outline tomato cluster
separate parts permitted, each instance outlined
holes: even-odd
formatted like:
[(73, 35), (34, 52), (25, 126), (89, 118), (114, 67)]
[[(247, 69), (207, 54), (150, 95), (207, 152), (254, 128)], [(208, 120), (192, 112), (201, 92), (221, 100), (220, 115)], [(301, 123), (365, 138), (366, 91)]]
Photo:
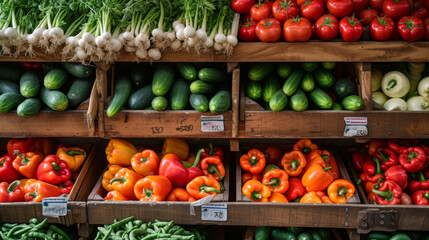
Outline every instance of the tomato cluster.
[(357, 41), (363, 36), (364, 26), (369, 26), (370, 35), (373, 40), (380, 41), (403, 39), (407, 41), (429, 40), (429, 0), (274, 0), (233, 0), (230, 5), (234, 11), (244, 15), (243, 24), (239, 31), (240, 41), (250, 41), (275, 42), (283, 39), (288, 42), (307, 41), (312, 38), (329, 41), (340, 35), (343, 40), (349, 42)]

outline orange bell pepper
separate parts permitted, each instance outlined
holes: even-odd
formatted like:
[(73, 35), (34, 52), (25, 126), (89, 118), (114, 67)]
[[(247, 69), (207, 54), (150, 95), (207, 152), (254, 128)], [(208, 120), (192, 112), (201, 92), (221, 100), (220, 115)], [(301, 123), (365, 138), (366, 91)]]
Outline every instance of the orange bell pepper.
[(215, 178), (218, 181), (224, 180), (223, 179), (225, 175), (225, 169), (221, 159), (218, 155), (213, 155), (203, 159), (201, 162), (201, 168), (203, 172), (204, 175)]
[(263, 152), (265, 153), (266, 161), (269, 163), (274, 164), (281, 160), (283, 153), (281, 149), (277, 147), (269, 147)]
[(372, 191), (373, 189), (378, 190), (380, 186), (380, 184), (383, 179), (384, 178), (380, 178), (376, 181), (378, 182), (371, 182), (369, 181), (365, 183), (365, 193), (368, 194), (373, 193)]
[(32, 152), (27, 152), (29, 153), (21, 154), (15, 154), (16, 156), (12, 163), (13, 167), (22, 175), (28, 178), (36, 178), (37, 169), (39, 165), (43, 160), (42, 156), (36, 154)]
[(242, 169), (246, 172), (249, 172), (253, 174), (257, 174), (261, 173), (265, 166), (266, 162), (265, 154), (259, 150), (257, 149), (250, 149), (247, 154), (242, 155), (240, 159), (240, 165)]
[(187, 184), (186, 189), (186, 190), (189, 194), (189, 195), (198, 200), (199, 199), (212, 195), (216, 196), (219, 193), (221, 193), (221, 186), (217, 180), (211, 177), (205, 176), (200, 176), (195, 178)]
[(370, 141), (368, 148), (368, 153), (370, 156), (374, 156), (376, 152), (376, 151), (379, 147), (383, 147), (387, 144), (385, 140), (374, 139)]
[(43, 156), (47, 156), (53, 154), (53, 144), (51, 139), (49, 138), (34, 138), (33, 141), (34, 151), (43, 154)]
[(42, 202), (43, 197), (44, 198), (51, 197), (56, 197), (61, 196), (62, 192), (60, 188), (54, 185), (40, 181), (34, 180), (36, 181), (29, 181), (31, 180), (27, 181), (26, 186), (24, 200), (28, 202)]
[(316, 194), (321, 200), (323, 204), (324, 203), (332, 204), (334, 203), (329, 197), (325, 195), (325, 193), (321, 191), (317, 191)]
[[(30, 179), (24, 178), (26, 179), (19, 179), (20, 183), (20, 185), (19, 185), (24, 192), (25, 192), (25, 188), (26, 184)], [(36, 179), (32, 179), (32, 180), (36, 180), (37, 181)]]
[(131, 200), (129, 199), (119, 192), (114, 190), (109, 192), (108, 192), (105, 198), (104, 199), (104, 200), (117, 201), (127, 201)]
[(313, 150), (315, 150), (319, 149), (317, 145), (312, 143), (312, 141), (308, 139), (302, 139), (300, 140), (294, 144), (293, 149), (294, 151), (298, 151), (302, 152), (302, 153), (307, 155), (308, 154)]
[(281, 165), (282, 164), (285, 171), (291, 176), (299, 176), (307, 164), (307, 162), (305, 156), (299, 151), (294, 150), (288, 153), (285, 153), (281, 161)]
[(116, 173), (114, 178), (110, 181), (115, 191), (117, 191), (124, 195), (126, 197), (132, 200), (136, 200), (137, 198), (134, 193), (134, 186), (138, 180), (142, 178), (140, 175), (126, 168), (122, 168)]
[(270, 196), (268, 201), (271, 202), (288, 202), (288, 200), (283, 194), (279, 193), (272, 193), (271, 196)]
[(80, 167), (84, 161), (86, 157), (86, 153), (84, 149), (77, 147), (67, 147), (64, 145), (59, 145), (57, 151), (56, 155), (62, 160), (66, 162), (67, 162), (68, 166), (72, 172), (76, 172)]
[(158, 175), (150, 175), (152, 176), (147, 176), (137, 181), (134, 187), (134, 193), (137, 198), (141, 201), (163, 201), (167, 198), (169, 194), (172, 189), (172, 185), (170, 181), (167, 177)]
[(131, 159), (131, 165), (135, 172), (139, 174), (144, 177), (146, 176), (153, 175), (157, 175), (158, 173), (158, 169), (160, 161), (158, 156), (157, 153), (151, 150), (148, 149), (141, 152), (136, 153)]
[(241, 182), (243, 187), (245, 183), (250, 180), (256, 180), (262, 182), (262, 178), (263, 178), (261, 174), (254, 174), (248, 173), (244, 173), (243, 175), (242, 173)]
[(332, 167), (323, 168), (320, 164), (316, 164), (309, 168), (305, 174), (303, 176), (301, 180), (303, 185), (306, 189), (308, 192), (313, 191), (323, 191), (334, 181), (334, 177), (333, 176), (328, 170), (332, 168)]
[(196, 201), (196, 199), (189, 195), (189, 193), (183, 188), (177, 188), (173, 189), (167, 198), (166, 202), (167, 201), (180, 201), (191, 202)]
[(175, 138), (166, 138), (164, 141), (162, 151), (162, 155), (164, 156), (171, 153), (177, 156), (181, 161), (185, 161), (187, 159), (189, 152), (189, 145), (184, 140)]
[[(102, 185), (105, 190), (109, 192), (114, 190), (113, 186), (110, 182), (115, 176), (116, 173), (124, 167), (117, 165), (113, 165), (109, 164), (108, 168), (109, 169), (104, 172), (102, 181)], [(133, 169), (131, 168), (127, 168), (131, 170)]]
[(312, 192), (308, 192), (304, 195), (302, 197), (299, 202), (300, 203), (322, 203), (322, 201), (315, 191), (310, 191)]
[(113, 164), (123, 166), (130, 166), (131, 164), (131, 159), (137, 152), (137, 151), (134, 145), (124, 140), (120, 139), (111, 139), (108, 144), (108, 145), (105, 150), (105, 154), (107, 155), (107, 159), (110, 164)]
[(329, 151), (325, 150), (313, 150), (307, 157), (307, 163), (306, 167), (302, 170), (301, 177), (302, 177), (305, 172), (313, 165), (318, 164), (323, 165), (321, 166), (325, 168), (331, 166), (332, 166), (331, 171), (331, 172), (334, 176), (335, 180), (336, 179), (340, 178), (340, 174), (338, 166), (334, 157)]
[(269, 197), (271, 196), (271, 192), (269, 188), (262, 183), (258, 181), (254, 180), (249, 180), (242, 188), (242, 193), (247, 197), (254, 202), (268, 202)]
[(335, 203), (339, 203), (344, 204), (348, 201), (347, 200), (351, 198), (355, 192), (355, 188), (353, 184), (353, 183), (348, 180), (344, 179), (338, 179), (336, 180), (330, 184), (327, 190), (329, 198)]
[(289, 176), (284, 170), (278, 169), (273, 169), (269, 171), (263, 176), (263, 178), (262, 183), (269, 187), (271, 192), (275, 193), (279, 193), (283, 194), (284, 193), (288, 190), (289, 186)]

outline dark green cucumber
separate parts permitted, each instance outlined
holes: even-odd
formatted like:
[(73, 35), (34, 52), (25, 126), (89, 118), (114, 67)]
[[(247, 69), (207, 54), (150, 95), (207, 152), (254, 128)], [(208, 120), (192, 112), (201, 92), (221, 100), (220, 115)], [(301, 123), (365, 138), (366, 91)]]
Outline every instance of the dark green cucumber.
[(259, 226), (257, 227), (256, 227), (254, 240), (268, 240), (270, 235), (270, 227), (263, 227)]
[(350, 95), (342, 100), (341, 104), (344, 109), (347, 110), (358, 111), (362, 109), (363, 107), (363, 100), (360, 96), (354, 95)]
[(151, 103), (152, 108), (157, 111), (163, 111), (167, 109), (168, 105), (168, 101), (165, 97), (161, 96), (158, 96), (154, 98)]
[(412, 240), (407, 234), (403, 233), (399, 233), (397, 234), (396, 234), (390, 237), (389, 240)]
[(301, 82), (301, 89), (306, 92), (310, 92), (314, 89), (315, 85), (314, 79), (312, 73), (305, 73)]
[(318, 62), (302, 62), (304, 63), (300, 63), (301, 68), (306, 72), (313, 72), (318, 68), (319, 64)]
[(130, 96), (128, 100), (128, 105), (129, 109), (134, 110), (140, 110), (145, 109), (150, 106), (152, 101), (155, 96), (152, 91), (152, 86), (151, 84), (142, 88), (141, 88), (132, 94)]
[(0, 94), (9, 92), (14, 93), (20, 94), (20, 88), (18, 84), (14, 82), (7, 80), (0, 80)]
[(278, 78), (275, 74), (272, 74), (265, 79), (263, 87), (263, 98), (264, 102), (269, 103), (270, 100), (273, 95), (281, 88), (281, 84)]
[(332, 233), (330, 229), (322, 228), (318, 229), (316, 229), (316, 230), (322, 238), (324, 240), (329, 240), (333, 239)]
[(283, 92), (288, 96), (292, 96), (296, 91), (300, 85), (303, 76), (303, 72), (301, 69), (297, 69), (288, 77), (283, 86)]
[(348, 96), (357, 94), (357, 88), (354, 82), (353, 81), (346, 78), (342, 78), (335, 82), (334, 87), (333, 85), (333, 90), (335, 97), (339, 100), (341, 100)]
[(211, 68), (207, 67), (199, 70), (198, 74), (198, 78), (203, 81), (208, 82), (224, 82), (228, 80), (228, 76), (225, 70), (221, 70), (217, 68)]
[(281, 63), (278, 63), (277, 66), (276, 71), (278, 76), (284, 79), (286, 79), (292, 72), (292, 64), (290, 63), (285, 62)]
[(342, 106), (340, 105), (342, 104), (337, 103), (333, 103), (331, 110), (338, 111), (343, 110)]
[(74, 109), (74, 108), (78, 107), (81, 103), (90, 97), (90, 95), (93, 85), (94, 80), (84, 79), (75, 79), (72, 84), (67, 94), (67, 99), (68, 97), (70, 107)]
[(147, 85), (150, 84), (153, 78), (153, 74), (152, 69), (148, 64), (142, 63), (133, 66), (130, 70), (129, 75), (133, 88), (138, 89), (142, 88), (142, 87)]
[(45, 75), (44, 80), (44, 86), (49, 90), (56, 90), (62, 87), (67, 81), (68, 77), (67, 72), (66, 73), (63, 69), (57, 68), (50, 71)]
[(175, 70), (174, 66), (170, 63), (160, 63), (155, 70), (153, 77), (152, 85), (152, 89), (153, 93), (157, 96), (163, 96), (167, 94), (173, 84), (173, 83), (175, 79)]
[(201, 112), (207, 112), (209, 108), (209, 102), (206, 96), (204, 95), (198, 94), (194, 94), (192, 93), (189, 98), (189, 101), (191, 105), (196, 111)]
[(303, 230), (304, 232), (304, 228), (300, 227), (286, 227), (285, 230), (292, 233), (296, 235), (299, 235)]
[(316, 231), (314, 230), (310, 230), (311, 235), (313, 239), (314, 240), (323, 240), (322, 236)]
[(191, 93), (198, 94), (205, 94), (213, 92), (214, 88), (212, 85), (206, 82), (199, 80), (197, 80), (192, 82), (189, 88)]
[(193, 81), (197, 79), (198, 74), (196, 66), (192, 63), (174, 63), (178, 71), (183, 78), (189, 81)]
[(95, 68), (89, 65), (84, 65), (80, 63), (74, 63), (64, 62), (63, 61), (62, 66), (68, 73), (74, 77), (79, 78), (85, 78), (89, 77), (93, 73), (94, 69)]
[(20, 92), (24, 97), (31, 98), (37, 96), (40, 90), (41, 84), (40, 85), (41, 79), (41, 78), (37, 71), (27, 71), (21, 76), (20, 83)]
[(322, 67), (325, 69), (329, 70), (333, 69), (336, 65), (336, 63), (334, 62), (322, 62)]
[(61, 92), (57, 90), (50, 90), (46, 88), (42, 87), (40, 94), (40, 98), (44, 104), (48, 106), (51, 109), (55, 111), (63, 111), (67, 109), (68, 105), (68, 100), (66, 95)]
[(271, 232), (271, 239), (276, 240), (297, 240), (296, 236), (292, 233), (282, 229), (278, 228), (274, 228)]
[(304, 233), (300, 233), (297, 238), (297, 240), (313, 240), (313, 238), (311, 234), (306, 232), (302, 232)]
[(276, 64), (270, 63), (254, 63), (250, 68), (248, 72), (248, 76), (249, 80), (254, 81), (260, 81), (264, 79), (271, 74), (276, 67)]
[(116, 79), (113, 98), (109, 106), (106, 111), (106, 113), (108, 117), (112, 117), (119, 113), (129, 97), (131, 92), (131, 82), (129, 78), (125, 76), (122, 76), (117, 79)]
[(271, 110), (274, 111), (281, 111), (287, 106), (288, 100), (287, 96), (284, 93), (282, 89), (279, 89), (271, 98), (269, 104)]
[(335, 78), (331, 72), (327, 70), (323, 69), (319, 69), (314, 72), (314, 76), (316, 81), (316, 84), (320, 87), (325, 89), (329, 88), (333, 86), (335, 82)]
[(25, 97), (24, 97), (20, 94), (9, 92), (1, 94), (0, 97), (0, 113), (5, 113), (17, 108), (19, 104), (21, 104), (25, 99)]
[(246, 96), (254, 100), (259, 100), (262, 96), (262, 86), (261, 82), (256, 82), (249, 81), (246, 85)]
[(333, 104), (332, 98), (326, 92), (321, 89), (317, 87), (315, 87), (315, 88), (309, 95), (310, 98), (315, 105), (321, 109), (331, 109), (331, 108)]
[(27, 118), (36, 115), (40, 110), (42, 105), (41, 101), (37, 98), (29, 98), (25, 100), (17, 107), (17, 115), (21, 117)]
[(18, 83), (23, 73), (23, 71), (21, 67), (20, 67), (18, 63), (13, 63), (4, 62), (0, 63), (0, 79), (5, 80), (6, 80)]
[(177, 79), (173, 85), (170, 96), (170, 105), (172, 110), (183, 110), (187, 108), (190, 91), (189, 82), (183, 79), (179, 79), (178, 81)]
[(301, 89), (297, 90), (295, 94), (291, 97), (290, 102), (290, 108), (296, 111), (303, 111), (307, 109), (308, 105), (308, 100), (305, 94)]
[(227, 111), (230, 108), (231, 104), (231, 94), (229, 91), (221, 90), (212, 97), (209, 103), (209, 109), (211, 113), (216, 114), (220, 114)]

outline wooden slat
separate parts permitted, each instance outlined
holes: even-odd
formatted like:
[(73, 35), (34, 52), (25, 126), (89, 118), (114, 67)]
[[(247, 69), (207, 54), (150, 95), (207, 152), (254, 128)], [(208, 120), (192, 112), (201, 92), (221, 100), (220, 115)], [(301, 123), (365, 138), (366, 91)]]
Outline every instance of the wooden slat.
[(240, 69), (234, 69), (233, 71), (232, 84), (232, 137), (234, 138), (238, 137), (239, 129), (239, 104), (240, 98), (239, 94), (240, 90)]

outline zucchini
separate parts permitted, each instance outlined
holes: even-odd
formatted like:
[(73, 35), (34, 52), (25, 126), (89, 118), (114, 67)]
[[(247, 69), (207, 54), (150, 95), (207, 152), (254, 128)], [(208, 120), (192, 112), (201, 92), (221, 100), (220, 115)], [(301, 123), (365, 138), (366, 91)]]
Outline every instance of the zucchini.
[(319, 63), (317, 62), (302, 62), (304, 63), (300, 63), (301, 68), (306, 72), (313, 72), (319, 67)]
[(20, 94), (9, 92), (1, 94), (0, 97), (0, 113), (5, 113), (10, 111), (18, 107), (18, 105), (22, 103), (25, 99), (25, 97), (24, 97)]
[(7, 80), (0, 80), (0, 94), (9, 92), (14, 93), (20, 94), (20, 88), (18, 84), (14, 82)]
[(271, 232), (271, 238), (274, 240), (295, 240), (297, 239), (295, 235), (292, 233), (285, 230), (283, 230), (279, 228), (274, 228)]
[(198, 78), (203, 81), (208, 82), (223, 82), (228, 80), (228, 76), (226, 72), (222, 70), (215, 68), (211, 68), (207, 67), (199, 70), (198, 74)]
[(130, 70), (129, 75), (132, 85), (135, 89), (139, 89), (151, 83), (153, 77), (153, 73), (151, 67), (146, 64), (140, 63), (142, 64), (137, 64)]
[(163, 111), (167, 109), (168, 105), (168, 101), (165, 97), (161, 96), (158, 96), (154, 98), (151, 103), (152, 108), (157, 111)]
[(276, 69), (277, 75), (282, 78), (285, 79), (292, 73), (292, 64), (290, 63), (284, 62), (282, 63), (278, 63)]
[(179, 79), (174, 83), (171, 91), (170, 100), (170, 105), (172, 110), (183, 110), (187, 108), (190, 91), (189, 82), (183, 79)]
[(227, 111), (230, 108), (231, 104), (231, 94), (229, 91), (221, 90), (212, 97), (209, 103), (209, 109), (211, 113), (216, 114), (220, 114)]
[(317, 87), (315, 87), (315, 89), (309, 94), (310, 98), (315, 105), (321, 109), (331, 109), (333, 104), (333, 101), (331, 97), (326, 92), (321, 89)]
[(342, 100), (341, 104), (344, 109), (347, 110), (357, 111), (362, 109), (363, 107), (363, 101), (361, 97), (356, 95), (350, 95)]
[(263, 98), (264, 102), (269, 103), (270, 100), (273, 95), (281, 88), (281, 84), (278, 78), (275, 74), (271, 74), (264, 82), (263, 89)]
[(198, 74), (197, 69), (194, 64), (190, 63), (174, 63), (175, 66), (178, 71), (183, 78), (189, 81), (193, 81), (197, 79)]
[(108, 117), (112, 117), (119, 113), (122, 108), (128, 99), (130, 95), (131, 91), (131, 82), (129, 78), (125, 76), (120, 76), (116, 81), (115, 85), (113, 98), (109, 106), (106, 111), (106, 113)]
[(301, 89), (306, 92), (310, 92), (314, 89), (315, 85), (314, 79), (312, 73), (305, 73), (301, 82)]
[(342, 104), (337, 103), (333, 103), (331, 110), (338, 111), (343, 110), (342, 106), (340, 105)]
[(209, 108), (209, 103), (207, 97), (203, 95), (199, 94), (192, 94), (194, 93), (190, 94), (189, 101), (191, 105), (196, 111), (201, 112), (207, 112)]
[(341, 100), (348, 96), (357, 94), (357, 90), (356, 86), (353, 81), (350, 80), (346, 78), (342, 78), (335, 82), (334, 86), (333, 87), (333, 92), (335, 96), (338, 100)]
[(261, 82), (256, 82), (248, 81), (246, 85), (246, 95), (250, 98), (254, 100), (259, 100), (262, 96), (262, 86)]
[(75, 79), (72, 84), (67, 94), (67, 96), (69, 103), (70, 107), (74, 109), (74, 108), (78, 107), (81, 103), (90, 97), (90, 95), (93, 85), (94, 80), (84, 79)]
[(213, 91), (214, 87), (210, 84), (200, 80), (196, 80), (191, 83), (189, 88), (191, 93), (198, 94), (205, 94), (210, 93)]
[(319, 87), (326, 89), (329, 88), (333, 86), (335, 82), (335, 78), (331, 72), (327, 70), (323, 69), (319, 69), (314, 72), (316, 83)]
[(37, 98), (29, 98), (25, 100), (17, 107), (17, 115), (21, 117), (26, 118), (33, 116), (40, 112), (41, 107), (42, 105), (41, 101)]
[(254, 239), (257, 240), (268, 240), (270, 235), (270, 227), (265, 227), (258, 226), (255, 230), (255, 235)]
[(41, 79), (38, 73), (34, 71), (26, 71), (22, 76), (20, 80), (20, 92), (24, 97), (31, 98), (37, 96), (40, 90), (40, 85)]
[(63, 69), (57, 68), (50, 71), (45, 75), (44, 80), (44, 86), (49, 90), (56, 90), (62, 87), (67, 81), (68, 76), (66, 72)]
[(313, 238), (311, 234), (306, 232), (302, 232), (304, 233), (300, 233), (297, 238), (297, 240), (313, 240)]
[(175, 79), (175, 69), (173, 65), (169, 63), (160, 63), (155, 70), (153, 77), (152, 85), (152, 89), (153, 93), (157, 96), (163, 96), (167, 94), (171, 87)]
[(283, 92), (288, 96), (292, 96), (296, 91), (300, 85), (303, 76), (303, 72), (301, 69), (297, 69), (288, 77), (283, 86)]
[(141, 88), (132, 94), (130, 96), (128, 100), (128, 105), (129, 109), (134, 110), (140, 110), (145, 109), (150, 106), (152, 101), (155, 96), (152, 91), (152, 85), (148, 85), (142, 88)]
[(272, 97), (270, 100), (269, 105), (271, 110), (274, 111), (281, 111), (287, 106), (288, 100), (286, 93), (285, 95), (282, 89), (279, 89)]
[(68, 100), (66, 95), (61, 92), (57, 90), (50, 90), (46, 88), (42, 87), (40, 94), (40, 97), (43, 103), (49, 107), (51, 109), (55, 111), (63, 111), (67, 109), (68, 105)]
[(250, 68), (248, 72), (248, 76), (249, 80), (254, 81), (260, 81), (264, 79), (276, 68), (276, 64), (270, 63), (254, 63)]
[(297, 90), (297, 92), (291, 97), (290, 101), (290, 105), (293, 110), (298, 111), (303, 111), (307, 109), (308, 105), (308, 100), (305, 94), (302, 90)]
[(4, 62), (0, 63), (0, 79), (5, 80), (6, 80), (18, 83), (23, 73), (23, 71), (21, 67), (20, 67), (18, 63), (13, 63)]
[(89, 65), (84, 65), (80, 63), (75, 63), (63, 62), (62, 65), (63, 68), (72, 76), (76, 78), (85, 78), (89, 77), (93, 73), (94, 69), (95, 68)]

